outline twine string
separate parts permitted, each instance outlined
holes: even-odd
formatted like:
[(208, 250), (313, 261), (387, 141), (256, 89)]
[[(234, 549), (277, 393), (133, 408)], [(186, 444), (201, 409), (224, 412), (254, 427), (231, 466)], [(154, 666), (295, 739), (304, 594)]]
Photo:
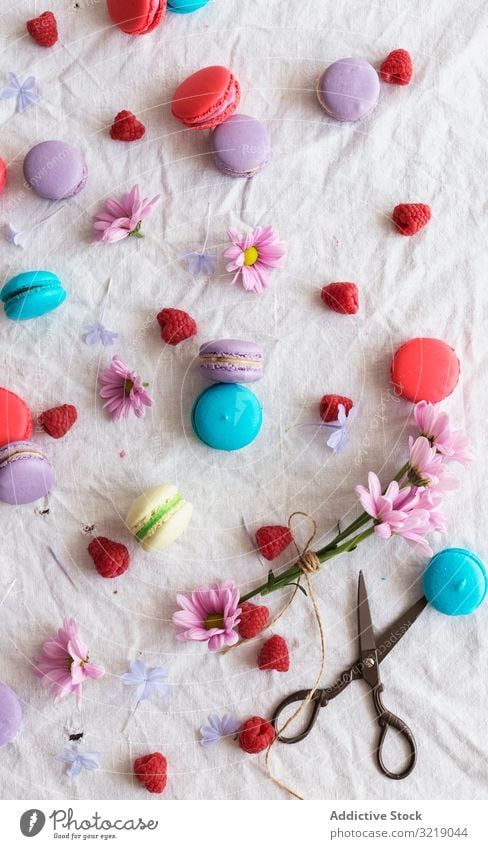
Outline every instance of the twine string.
[[(298, 563), (307, 584), (308, 593), (311, 601), (320, 636), (321, 650), (321, 659), (319, 672), (313, 685), (307, 696), (280, 728), (276, 728), (276, 736), (266, 751), (265, 764), (269, 778), (281, 789), (299, 800), (305, 799), (274, 774), (270, 765), (270, 754), (272, 748), (280, 736), (311, 702), (320, 684), (324, 669), (325, 661), (325, 643), (323, 627), (316, 598), (314, 594), (310, 577), (322, 567), (316, 553), (309, 549), (317, 533), (317, 523), (309, 514), (298, 511), (289, 516), (288, 525), (291, 531), (292, 520), (297, 516), (304, 516), (313, 524), (313, 530), (307, 542), (301, 551), (294, 541), (298, 556)], [(299, 587), (297, 587), (287, 607), (289, 607)]]

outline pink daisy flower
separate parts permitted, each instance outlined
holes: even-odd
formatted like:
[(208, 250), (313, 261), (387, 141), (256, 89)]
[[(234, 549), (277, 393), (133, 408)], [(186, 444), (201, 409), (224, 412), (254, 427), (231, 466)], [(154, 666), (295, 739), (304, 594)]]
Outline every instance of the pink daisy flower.
[(376, 473), (370, 472), (368, 476), (368, 489), (361, 485), (356, 486), (356, 491), (364, 510), (375, 519), (375, 525), (374, 532), (383, 539), (389, 539), (407, 517), (408, 512), (412, 511), (418, 501), (418, 496), (410, 485), (401, 489), (397, 481), (392, 481), (383, 495), (381, 483)]
[(259, 294), (269, 285), (267, 269), (281, 267), (286, 251), (284, 243), (278, 240), (278, 236), (272, 226), (266, 226), (257, 228), (247, 235), (242, 235), (232, 228), (228, 229), (228, 235), (233, 245), (224, 251), (223, 256), (231, 260), (226, 267), (226, 271), (235, 272), (232, 282), (233, 285), (242, 274), (242, 284), (245, 289)]
[(466, 466), (473, 462), (474, 456), (469, 439), (462, 429), (452, 431), (447, 413), (437, 410), (435, 405), (425, 401), (421, 401), (416, 404), (414, 411), (415, 420), (421, 435), (427, 438), (432, 446), (441, 454), (450, 460), (454, 460)]
[(99, 679), (105, 672), (103, 667), (90, 663), (87, 648), (81, 638), (79, 626), (75, 619), (64, 619), (63, 626), (58, 631), (56, 635), (44, 641), (39, 657), (35, 661), (34, 673), (40, 678), (43, 685), (50, 687), (56, 701), (65, 697), (73, 692), (76, 696), (79, 707), (81, 703), (82, 687), (85, 678)]
[(190, 597), (181, 594), (177, 595), (177, 601), (182, 609), (173, 614), (173, 623), (179, 631), (177, 640), (207, 642), (208, 648), (212, 651), (220, 650), (223, 646), (236, 644), (239, 638), (236, 628), (240, 621), (239, 594), (238, 589), (233, 582), (229, 581), (222, 584), (216, 584), (210, 587), (202, 587), (193, 592)]
[(142, 418), (145, 414), (145, 406), (152, 406), (153, 400), (145, 388), (140, 377), (130, 370), (118, 356), (113, 356), (110, 366), (104, 369), (99, 378), (100, 388), (100, 397), (106, 399), (103, 406), (107, 409), (113, 419), (127, 418), (132, 409), (137, 417)]
[(159, 193), (150, 201), (146, 198), (142, 198), (139, 186), (135, 185), (128, 193), (124, 194), (120, 202), (112, 198), (108, 198), (105, 202), (103, 211), (95, 214), (94, 227), (96, 240), (111, 243), (117, 242), (129, 236), (143, 237), (141, 230), (142, 221), (149, 216), (160, 198)]
[(446, 468), (443, 464), (443, 456), (437, 452), (426, 437), (421, 436), (414, 440), (410, 436), (409, 443), (409, 457), (408, 480), (416, 487), (433, 486), (440, 492), (454, 491), (459, 487), (456, 479)]

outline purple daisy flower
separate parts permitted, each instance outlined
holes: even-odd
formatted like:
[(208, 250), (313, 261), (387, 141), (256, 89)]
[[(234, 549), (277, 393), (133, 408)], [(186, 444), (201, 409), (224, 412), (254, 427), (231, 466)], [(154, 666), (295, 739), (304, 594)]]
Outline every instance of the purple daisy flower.
[(182, 609), (173, 614), (173, 623), (179, 629), (177, 639), (187, 641), (194, 641), (207, 642), (211, 651), (219, 650), (225, 646), (237, 643), (239, 638), (236, 628), (240, 621), (239, 590), (233, 582), (229, 581), (222, 584), (216, 584), (210, 587), (202, 587), (194, 591), (190, 597), (181, 594), (177, 595), (177, 601)]

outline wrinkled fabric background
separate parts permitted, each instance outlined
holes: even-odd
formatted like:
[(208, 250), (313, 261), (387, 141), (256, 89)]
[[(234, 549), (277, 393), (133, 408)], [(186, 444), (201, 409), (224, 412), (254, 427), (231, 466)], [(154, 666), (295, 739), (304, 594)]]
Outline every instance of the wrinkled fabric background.
[[(25, 34), (24, 21), (44, 10), (44, 3), (0, 1), (1, 85), (9, 71), (37, 78), (42, 102), (22, 115), (14, 112), (14, 101), (0, 101), (0, 155), (8, 162), (9, 184), (0, 199), (0, 220), (21, 230), (53, 208), (22, 185), (22, 159), (33, 143), (55, 137), (77, 144), (86, 156), (90, 176), (85, 190), (35, 233), (24, 250), (1, 240), (2, 282), (21, 271), (44, 267), (59, 274), (70, 294), (61, 310), (34, 321), (16, 324), (1, 316), (2, 384), (24, 397), (35, 415), (57, 403), (75, 403), (80, 420), (66, 438), (56, 442), (42, 432), (37, 437), (55, 465), (57, 482), (45, 517), (35, 511), (44, 505), (1, 506), (1, 596), (15, 577), (18, 581), (0, 611), (0, 678), (14, 688), (25, 706), (22, 728), (15, 741), (0, 751), (0, 772), (3, 798), (149, 798), (130, 773), (133, 758), (158, 749), (168, 758), (169, 776), (165, 799), (281, 799), (287, 797), (266, 777), (263, 755), (249, 756), (230, 740), (204, 751), (197, 730), (210, 712), (270, 716), (274, 705), (291, 690), (312, 685), (320, 664), (319, 640), (310, 605), (301, 595), (274, 631), (287, 637), (292, 660), (289, 674), (263, 673), (255, 665), (262, 640), (219, 658), (198, 645), (176, 643), (171, 621), (176, 591), (189, 591), (201, 583), (232, 578), (246, 591), (267, 574), (241, 524), (284, 523), (294, 509), (314, 515), (324, 542), (338, 520), (355, 516), (354, 487), (374, 468), (386, 483), (403, 462), (411, 424), (411, 405), (392, 396), (388, 378), (392, 352), (415, 335), (440, 337), (455, 347), (463, 365), (460, 384), (444, 406), (474, 439), (478, 461), (469, 473), (459, 469), (461, 490), (446, 501), (450, 532), (433, 547), (466, 546), (488, 560), (484, 495), (488, 364), (486, 289), (486, 8), (482, 2), (301, 2), (214, 0), (197, 14), (169, 16), (155, 33), (134, 39), (111, 27), (103, 1), (49, 2), (59, 21), (60, 39), (54, 49), (42, 50)], [(429, 608), (382, 666), (385, 703), (413, 727), (419, 750), (417, 769), (402, 783), (380, 776), (372, 754), (378, 730), (367, 690), (357, 682), (323, 712), (312, 736), (298, 746), (273, 748), (274, 773), (308, 798), (486, 798), (486, 643), (488, 604), (470, 617), (449, 619)], [(368, 540), (357, 552), (331, 562), (314, 581), (326, 637), (325, 685), (356, 658), (355, 601), (359, 568), (365, 573), (375, 625), (381, 630), (421, 595), (420, 578), (427, 562), (400, 541)], [(200, 342), (226, 336), (255, 339), (266, 349), (265, 377), (255, 388), (266, 413), (260, 437), (244, 451), (227, 455), (211, 451), (193, 437), (188, 419), (193, 398), (205, 387), (195, 365)], [(199, 67), (219, 63), (230, 66), (242, 85), (241, 111), (265, 120), (273, 141), (273, 160), (263, 173), (249, 183), (224, 177), (211, 164), (208, 133), (190, 133), (172, 119), (169, 103), (176, 84)], [(208, 201), (213, 207), (209, 244), (216, 254), (226, 247), (226, 228), (272, 223), (289, 246), (287, 263), (261, 298), (230, 285), (222, 262), (215, 278), (192, 280), (178, 256), (202, 245)], [(412, 53), (416, 75), (409, 88), (382, 85), (379, 108), (361, 124), (346, 126), (328, 119), (315, 102), (315, 80), (330, 61), (359, 54), (378, 66), (391, 49), (402, 46)], [(32, 659), (39, 645), (69, 614), (79, 619), (93, 660), (107, 666), (103, 680), (86, 684), (81, 719), (71, 700), (55, 705), (32, 675)], [(134, 547), (122, 521), (135, 495), (158, 482), (175, 482), (196, 510), (187, 534), (164, 553), (147, 555)], [(143, 228), (147, 238), (108, 246), (92, 242), (91, 220), (105, 198), (125, 192), (137, 181), (147, 197), (161, 191), (161, 203)], [(145, 418), (113, 424), (103, 413), (96, 378), (115, 352), (149, 381), (155, 403)], [(324, 392), (346, 393), (360, 406), (348, 449), (336, 457), (325, 447), (325, 431), (299, 426), (317, 420), (317, 403)], [(133, 657), (168, 668), (172, 697), (143, 703), (123, 733), (135, 695), (117, 679)], [(96, 533), (126, 542), (133, 554), (130, 571), (114, 583), (100, 579), (87, 554), (86, 524), (96, 524)], [(56, 758), (66, 740), (65, 722), (83, 727), (87, 750), (101, 752), (102, 768), (70, 782)], [(165, 305), (185, 309), (198, 319), (199, 336), (175, 348), (163, 346), (154, 316)], [(434, 211), (430, 225), (413, 239), (396, 235), (388, 218), (396, 203), (427, 201)], [(356, 317), (340, 317), (321, 306), (320, 287), (334, 280), (357, 281), (362, 307)], [(127, 107), (147, 125), (143, 141), (127, 145), (111, 141), (107, 131), (115, 114)], [(102, 318), (105, 325), (121, 335), (113, 349), (83, 345), (81, 327)], [(69, 568), (76, 590), (48, 554), (55, 545)], [(394, 766), (402, 757), (394, 743), (387, 751)], [(287, 596), (269, 598), (275, 614)], [(104, 312), (104, 297), (110, 275), (114, 280)]]

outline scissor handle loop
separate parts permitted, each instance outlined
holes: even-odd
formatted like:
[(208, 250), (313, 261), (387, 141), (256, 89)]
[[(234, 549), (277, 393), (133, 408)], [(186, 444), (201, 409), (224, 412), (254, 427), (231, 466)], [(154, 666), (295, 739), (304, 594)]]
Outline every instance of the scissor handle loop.
[(282, 736), (279, 732), (278, 720), (285, 708), (294, 703), (300, 701), (304, 701), (310, 695), (311, 689), (304, 689), (291, 694), (280, 703), (275, 710), (271, 721), (277, 733), (277, 739), (281, 742), (287, 744), (292, 744), (297, 743), (306, 738), (312, 729), (316, 721), (320, 708), (327, 704), (327, 700), (323, 698), (324, 690), (317, 690), (310, 701), (310, 711), (307, 725), (302, 731), (292, 736)]
[[(385, 707), (382, 700), (381, 695), (384, 686), (381, 684), (373, 689), (373, 698), (378, 717), (378, 721), (381, 728), (379, 741), (376, 753), (379, 767), (382, 773), (390, 779), (399, 780), (406, 778), (412, 771), (415, 767), (417, 755), (417, 751), (415, 739), (410, 729), (405, 722)], [(384, 763), (382, 752), (383, 746), (388, 732), (391, 727), (396, 730), (406, 739), (409, 749), (409, 753), (407, 762), (405, 768), (400, 772), (395, 773), (390, 771)]]

